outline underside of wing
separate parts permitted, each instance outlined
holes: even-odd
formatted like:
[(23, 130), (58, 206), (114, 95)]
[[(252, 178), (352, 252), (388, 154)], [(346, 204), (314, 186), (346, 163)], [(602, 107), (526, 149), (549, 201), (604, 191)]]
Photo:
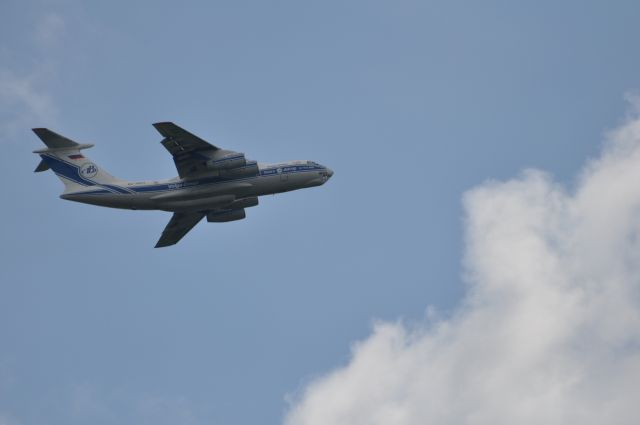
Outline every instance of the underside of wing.
[(175, 244), (179, 241), (204, 217), (204, 213), (196, 212), (189, 212), (187, 213), (174, 213), (170, 221), (164, 230), (160, 238), (155, 246), (156, 248), (169, 246)]

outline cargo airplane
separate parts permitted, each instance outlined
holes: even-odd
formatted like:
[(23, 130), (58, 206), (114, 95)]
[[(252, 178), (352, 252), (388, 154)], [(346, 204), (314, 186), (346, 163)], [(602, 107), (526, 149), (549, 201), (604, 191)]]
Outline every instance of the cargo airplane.
[(46, 128), (32, 129), (47, 147), (35, 151), (42, 159), (34, 172), (40, 172), (51, 169), (65, 185), (61, 199), (107, 207), (137, 210), (160, 210), (172, 212), (172, 216), (155, 247), (163, 247), (175, 244), (183, 237), (205, 216), (208, 222), (227, 222), (246, 218), (245, 208), (257, 206), (259, 196), (324, 185), (334, 173), (331, 169), (312, 161), (295, 161), (273, 164), (264, 164), (246, 159), (244, 154), (219, 148), (170, 122), (152, 124), (164, 138), (161, 142), (173, 157), (179, 176), (168, 180), (133, 182), (115, 178), (82, 154), (81, 150), (92, 147), (92, 144), (79, 144)]

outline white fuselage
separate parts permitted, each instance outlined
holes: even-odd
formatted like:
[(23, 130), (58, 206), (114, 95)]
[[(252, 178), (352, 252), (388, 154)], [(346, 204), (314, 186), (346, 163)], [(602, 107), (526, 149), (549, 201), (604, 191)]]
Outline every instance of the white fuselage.
[(61, 198), (78, 202), (114, 208), (150, 210), (161, 210), (177, 212), (205, 211), (231, 207), (242, 199), (323, 185), (334, 173), (326, 167), (311, 161), (293, 161), (279, 164), (259, 164), (257, 175), (246, 177), (237, 177), (213, 172), (193, 178), (179, 178), (157, 181), (133, 182), (121, 180), (105, 185), (91, 186), (81, 190), (62, 194)]

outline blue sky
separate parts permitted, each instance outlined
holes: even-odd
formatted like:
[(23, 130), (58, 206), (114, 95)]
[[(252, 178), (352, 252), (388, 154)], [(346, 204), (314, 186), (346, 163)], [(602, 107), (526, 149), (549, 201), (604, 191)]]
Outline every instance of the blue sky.
[[(331, 2), (145, 2), (5, 1), (0, 8), (5, 22), (0, 29), (0, 162), (6, 182), (0, 229), (4, 241), (0, 253), (0, 424), (68, 423), (279, 423), (297, 393), (315, 377), (348, 362), (351, 343), (369, 336), (374, 320), (421, 321), (430, 305), (445, 313), (456, 308), (464, 294), (462, 193), (489, 179), (508, 179), (528, 167), (542, 168), (571, 188), (584, 161), (599, 154), (603, 132), (620, 124), (627, 107), (622, 97), (640, 86), (640, 59), (634, 50), (639, 36), (637, 2)], [(240, 222), (200, 225), (175, 247), (158, 250), (152, 248), (169, 218), (169, 213), (110, 210), (58, 200), (63, 185), (50, 173), (32, 174), (39, 159), (30, 152), (41, 145), (29, 128), (46, 126), (79, 142), (96, 143), (86, 154), (114, 175), (134, 180), (175, 176), (173, 164), (151, 122), (171, 120), (211, 142), (265, 162), (310, 158), (334, 169), (334, 178), (323, 187), (265, 198)]]

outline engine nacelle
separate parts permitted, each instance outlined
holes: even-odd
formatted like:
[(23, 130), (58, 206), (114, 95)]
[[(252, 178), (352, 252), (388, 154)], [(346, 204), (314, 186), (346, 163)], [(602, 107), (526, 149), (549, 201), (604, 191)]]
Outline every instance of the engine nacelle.
[(246, 165), (239, 167), (225, 170), (219, 175), (231, 178), (236, 178), (253, 177), (259, 175), (259, 169), (256, 161), (246, 161)]
[(231, 152), (223, 153), (216, 155), (211, 159), (206, 162), (207, 169), (212, 170), (228, 170), (243, 167), (247, 164), (247, 162), (243, 153)]
[(226, 222), (240, 220), (245, 218), (246, 214), (244, 209), (232, 209), (234, 210), (224, 209), (226, 210), (211, 211), (207, 213), (207, 222)]

